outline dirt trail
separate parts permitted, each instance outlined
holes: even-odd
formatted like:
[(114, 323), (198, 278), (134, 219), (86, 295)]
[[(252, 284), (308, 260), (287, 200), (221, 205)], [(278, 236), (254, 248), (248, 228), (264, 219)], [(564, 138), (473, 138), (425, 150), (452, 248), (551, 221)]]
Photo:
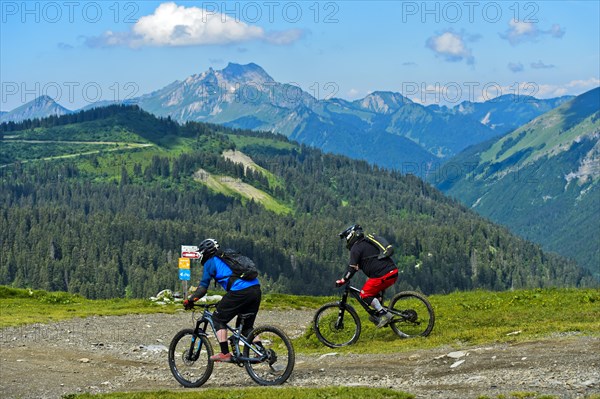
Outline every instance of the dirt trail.
[[(357, 385), (387, 387), (413, 393), (419, 398), (436, 399), (474, 399), (482, 395), (495, 398), (499, 395), (525, 391), (552, 394), (559, 398), (584, 398), (600, 394), (600, 337), (586, 337), (575, 334), (558, 334), (553, 338), (511, 345), (506, 344), (461, 348), (462, 354), (455, 348), (440, 348), (379, 355), (338, 354), (333, 349), (322, 355), (298, 355), (294, 372), (287, 384), (292, 386), (315, 387), (333, 385)], [(180, 329), (191, 326), (190, 314), (181, 312), (175, 315), (135, 315), (78, 319), (43, 325), (0, 329), (0, 398), (58, 398), (68, 393), (149, 390), (184, 390), (174, 379), (168, 370), (166, 349), (173, 335)], [(310, 323), (314, 311), (261, 311), (257, 324), (277, 324), (292, 337), (301, 335)], [(243, 369), (227, 364), (217, 364), (209, 381), (202, 388), (255, 386)]]

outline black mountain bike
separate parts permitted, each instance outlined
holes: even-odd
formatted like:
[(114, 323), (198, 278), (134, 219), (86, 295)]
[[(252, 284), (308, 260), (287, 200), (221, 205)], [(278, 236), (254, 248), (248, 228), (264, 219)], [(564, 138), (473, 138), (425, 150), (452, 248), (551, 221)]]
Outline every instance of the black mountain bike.
[[(362, 330), (361, 321), (356, 310), (348, 302), (348, 296), (355, 298), (368, 314), (371, 321), (377, 324), (376, 311), (369, 306), (360, 296), (360, 290), (346, 283), (340, 301), (328, 303), (317, 310), (313, 320), (313, 325), (317, 338), (325, 345), (332, 348), (347, 346), (355, 343), (359, 338)], [(393, 316), (388, 325), (400, 338), (406, 338), (429, 335), (434, 327), (435, 318), (433, 309), (427, 298), (418, 292), (404, 291), (393, 296), (388, 307), (384, 306)]]
[[(241, 325), (237, 328), (226, 326), (230, 333), (229, 341), (232, 348), (232, 363), (245, 368), (252, 380), (261, 385), (277, 385), (282, 384), (291, 376), (295, 363), (295, 352), (290, 340), (284, 332), (276, 327), (267, 325), (255, 327), (246, 337), (241, 333), (244, 322), (252, 313), (239, 315)], [(192, 315), (192, 320), (196, 323), (194, 329), (183, 329), (176, 334), (170, 344), (168, 358), (170, 369), (176, 380), (185, 387), (198, 387), (204, 384), (212, 374), (214, 363), (210, 358), (214, 353), (209, 336), (208, 326), (212, 329), (212, 333), (216, 339), (216, 331), (212, 317), (213, 312), (209, 309), (215, 308), (217, 304), (194, 304), (203, 309), (201, 316), (197, 317), (195, 310)]]

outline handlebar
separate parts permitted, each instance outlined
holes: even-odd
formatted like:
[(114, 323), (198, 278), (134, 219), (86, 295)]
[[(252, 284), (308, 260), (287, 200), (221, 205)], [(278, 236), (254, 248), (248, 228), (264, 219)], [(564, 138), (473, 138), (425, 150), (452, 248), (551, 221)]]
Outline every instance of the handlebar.
[(207, 316), (207, 311), (209, 315), (211, 313), (210, 310), (212, 308), (216, 308), (218, 302), (214, 303), (192, 303), (193, 307), (185, 308), (185, 310), (192, 310), (191, 314), (192, 320), (196, 321), (206, 316)]
[(207, 303), (201, 303), (191, 302), (192, 306), (191, 309), (193, 310), (196, 308), (203, 308), (205, 309), (216, 308), (219, 302)]
[(207, 309), (212, 307), (216, 307), (217, 306), (219, 302), (215, 302), (211, 303), (194, 303), (194, 306), (197, 307), (207, 308)]

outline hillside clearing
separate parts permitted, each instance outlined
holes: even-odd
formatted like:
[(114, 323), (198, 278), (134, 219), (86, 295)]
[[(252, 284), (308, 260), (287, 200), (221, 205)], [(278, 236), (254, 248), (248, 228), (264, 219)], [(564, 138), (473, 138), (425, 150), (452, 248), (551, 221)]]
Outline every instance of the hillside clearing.
[(259, 167), (250, 157), (240, 151), (234, 150), (227, 150), (222, 153), (224, 158), (236, 163), (240, 163), (246, 168), (250, 169), (254, 171), (260, 171), (261, 173), (265, 170)]
[(258, 189), (253, 186), (238, 179), (227, 176), (214, 175), (203, 169), (198, 169), (194, 174), (194, 180), (204, 184), (211, 189), (216, 192), (231, 196), (234, 195), (240, 195), (243, 199), (252, 200), (263, 205), (267, 209), (279, 214), (283, 214), (291, 212), (290, 208), (282, 204), (266, 192)]

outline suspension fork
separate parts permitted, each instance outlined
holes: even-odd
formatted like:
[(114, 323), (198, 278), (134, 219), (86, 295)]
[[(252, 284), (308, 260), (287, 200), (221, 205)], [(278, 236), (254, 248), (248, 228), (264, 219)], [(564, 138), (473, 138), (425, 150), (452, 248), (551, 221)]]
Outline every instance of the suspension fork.
[(338, 330), (339, 329), (343, 327), (343, 320), (346, 307), (349, 293), (349, 286), (347, 285), (342, 296), (339, 304), (338, 315), (335, 326)]
[(197, 321), (191, 341), (189, 351), (189, 356), (192, 361), (197, 361), (201, 352), (202, 345), (202, 341), (198, 337), (202, 335), (206, 335), (206, 329), (208, 326), (208, 320), (203, 317)]

